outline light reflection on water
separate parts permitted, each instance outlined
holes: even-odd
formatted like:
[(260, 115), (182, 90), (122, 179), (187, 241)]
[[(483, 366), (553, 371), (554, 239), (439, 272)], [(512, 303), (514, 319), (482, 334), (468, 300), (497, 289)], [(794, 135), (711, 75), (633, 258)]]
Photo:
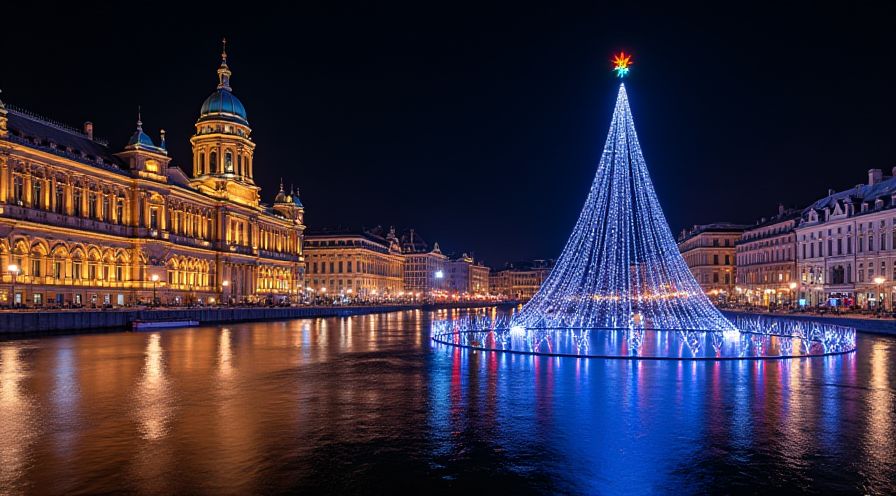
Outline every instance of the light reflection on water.
[(0, 342), (0, 493), (68, 494), (101, 492), (252, 494), (296, 491), (339, 493), (410, 491), (479, 491), (490, 484), (508, 493), (652, 493), (755, 492), (761, 485), (821, 492), (893, 493), (896, 489), (896, 401), (891, 373), (896, 363), (896, 338), (860, 335), (858, 353), (832, 357), (762, 362), (656, 362), (525, 356), (467, 350), (430, 343), (430, 314), (412, 311), (375, 316), (234, 325), (143, 333), (118, 333)]

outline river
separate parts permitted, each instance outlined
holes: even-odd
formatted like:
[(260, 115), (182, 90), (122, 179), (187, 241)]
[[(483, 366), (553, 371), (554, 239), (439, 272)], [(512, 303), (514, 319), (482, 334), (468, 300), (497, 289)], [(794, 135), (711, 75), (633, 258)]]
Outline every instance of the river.
[(798, 492), (896, 494), (896, 337), (860, 334), (857, 353), (824, 358), (722, 362), (637, 361), (537, 357), (461, 350), (432, 343), (428, 337), (433, 313), (416, 310), (377, 315), (239, 324), (145, 332), (85, 334), (0, 342), (0, 494), (209, 494), (459, 492), (478, 493), (490, 488), (509, 494), (756, 493), (760, 487)]

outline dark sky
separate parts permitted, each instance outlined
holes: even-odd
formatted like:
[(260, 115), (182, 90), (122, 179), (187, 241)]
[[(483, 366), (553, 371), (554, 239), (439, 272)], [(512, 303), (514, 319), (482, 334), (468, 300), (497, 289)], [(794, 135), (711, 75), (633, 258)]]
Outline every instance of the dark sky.
[(582, 205), (604, 143), (618, 83), (610, 72), (610, 54), (621, 49), (634, 52), (634, 65), (627, 86), (641, 143), (659, 196), (674, 232), (690, 224), (718, 221), (750, 222), (774, 212), (779, 202), (802, 207), (834, 187), (842, 189), (866, 180), (868, 169), (896, 167), (896, 17), (893, 10), (863, 10), (841, 3), (837, 11), (813, 7), (783, 11), (778, 7), (752, 11), (682, 10), (625, 11), (613, 6), (562, 7), (546, 1), (539, 8), (517, 3), (486, 7), (449, 2), (422, 2), (401, 6), (328, 2), (272, 6), (250, 1), (243, 9), (207, 2), (200, 5), (136, 2), (120, 7), (14, 2), (4, 6), (0, 74), (1, 99), (74, 126), (92, 119), (97, 132), (119, 149), (133, 130), (137, 105), (142, 104), (144, 127), (155, 139), (164, 127), (175, 163), (190, 168), (189, 139), (202, 102), (215, 88), (221, 36), (227, 36), (234, 92), (247, 107), (257, 146), (255, 173), (265, 202), (271, 202), (280, 177), (300, 187), (309, 227), (393, 225), (414, 228), (449, 252), (471, 251), (488, 263), (558, 256)]

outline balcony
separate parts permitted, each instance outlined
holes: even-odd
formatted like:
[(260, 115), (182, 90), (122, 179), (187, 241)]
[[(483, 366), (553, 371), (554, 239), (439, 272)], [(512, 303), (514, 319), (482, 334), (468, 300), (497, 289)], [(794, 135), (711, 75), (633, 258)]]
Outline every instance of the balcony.
[(25, 221), (29, 221), (50, 226), (103, 233), (120, 236), (131, 236), (131, 226), (116, 224), (88, 218), (72, 216), (8, 203), (3, 210), (3, 216)]

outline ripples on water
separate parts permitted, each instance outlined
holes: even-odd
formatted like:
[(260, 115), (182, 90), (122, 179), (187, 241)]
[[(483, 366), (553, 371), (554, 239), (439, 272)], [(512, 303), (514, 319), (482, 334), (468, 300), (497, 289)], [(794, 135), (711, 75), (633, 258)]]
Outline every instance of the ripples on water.
[(429, 341), (430, 314), (415, 311), (373, 316), (207, 327), (149, 333), (123, 333), (58, 337), (0, 343), (0, 493), (67, 494), (109, 492), (148, 494), (243, 494), (305, 491), (339, 493), (395, 492), (406, 489), (433, 492), (476, 491), (495, 486), (505, 493), (654, 493), (757, 492), (761, 486), (815, 492), (896, 493), (896, 393), (894, 389), (896, 338), (860, 335), (857, 353), (834, 357), (760, 362), (655, 362), (537, 357), (469, 351), (437, 345)]

